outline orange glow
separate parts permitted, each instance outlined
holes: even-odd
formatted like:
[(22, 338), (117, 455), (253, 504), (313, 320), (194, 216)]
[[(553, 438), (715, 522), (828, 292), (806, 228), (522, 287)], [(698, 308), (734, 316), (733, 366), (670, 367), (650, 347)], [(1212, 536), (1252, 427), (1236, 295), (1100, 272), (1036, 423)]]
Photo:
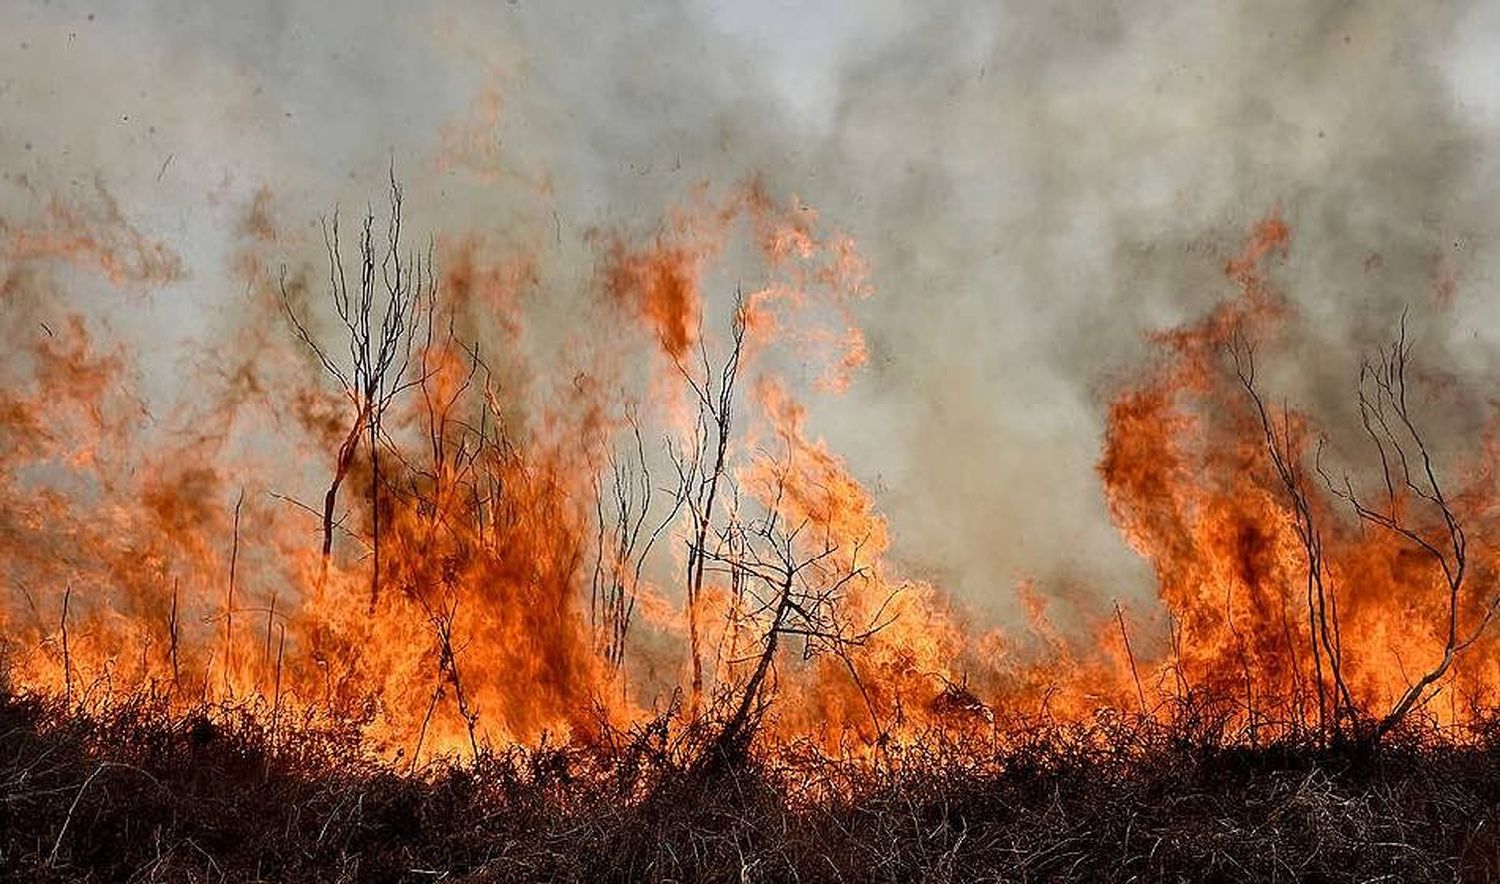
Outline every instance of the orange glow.
[[(901, 576), (889, 559), (892, 529), (852, 469), (810, 428), (804, 397), (843, 391), (867, 357), (854, 309), (872, 293), (858, 248), (796, 199), (780, 204), (753, 181), (717, 205), (700, 196), (641, 241), (622, 230), (597, 234), (596, 306), (624, 329), (617, 340), (538, 364), (519, 355), (540, 270), (535, 256), (488, 254), (484, 239), (456, 234), (438, 239), (439, 292), (413, 349), (413, 382), (385, 417), (377, 479), (369, 442), (348, 432), (356, 413), (289, 337), (261, 265), (279, 243), (268, 194), (252, 205), (236, 270), (253, 294), (243, 333), (259, 357), (223, 356), (224, 371), (176, 434), (154, 432), (133, 390), (135, 355), (75, 314), (45, 332), (11, 326), (17, 348), (0, 391), (0, 555), (10, 588), (1, 608), (11, 682), (93, 704), (151, 690), (188, 707), (202, 700), (248, 702), (270, 722), (322, 718), (360, 722), (372, 752), (411, 759), (558, 734), (591, 740), (601, 723), (625, 725), (665, 709), (689, 677), (689, 624), (701, 622), (706, 696), (732, 697), (747, 686), (773, 620), (724, 564), (745, 553), (725, 526), (776, 520), (815, 579), (838, 585), (822, 621), (841, 641), (788, 631), (774, 654), (770, 735), (863, 754), (943, 728), (984, 733), (1012, 714), (1082, 721), (1105, 707), (1166, 717), (1185, 688), (1223, 701), (1266, 728), (1314, 720), (1305, 558), (1290, 503), (1271, 470), (1261, 426), (1224, 358), (1237, 335), (1265, 342), (1293, 318), (1268, 269), (1293, 243), (1288, 225), (1275, 216), (1258, 225), (1224, 271), (1239, 293), (1202, 319), (1152, 337), (1155, 360), (1112, 397), (1099, 471), (1122, 536), (1154, 569), (1161, 613), (1120, 610), (1080, 587), (1067, 588), (1086, 620), (1081, 641), (1051, 620), (1056, 588), (1021, 583), (1033, 646), (1008, 632), (978, 632), (939, 587)], [(1345, 679), (1359, 709), (1378, 716), (1431, 664), (1445, 608), (1438, 574), (1391, 533), (1363, 529), (1315, 482), (1310, 505), (1325, 538), (1328, 592), (1338, 605)], [(119, 285), (157, 286), (181, 274), (171, 250), (140, 237), (108, 202), (99, 218), (54, 203), (34, 225), (2, 224), (8, 298), (33, 297), (59, 261)], [(729, 355), (733, 310), (739, 309), (745, 335), (724, 483), (705, 538), (724, 537), (695, 608), (687, 611), (683, 581), (693, 508), (666, 504), (658, 490), (674, 473), (655, 440), (680, 453), (712, 439), (693, 416), (688, 386), (708, 384)], [(1495, 435), (1455, 479), (1457, 511), (1472, 525), (1475, 587), (1494, 570)], [(1442, 723), (1461, 721), (1496, 677), (1494, 637), (1485, 636), (1439, 684), (1462, 700), (1426, 706)], [(318, 502), (345, 436), (356, 439), (329, 562), (320, 561)], [(600, 578), (634, 619), (618, 667), (605, 657), (589, 581)], [(1317, 431), (1309, 416), (1286, 415), (1292, 458), (1306, 463)], [(287, 299), (319, 310), (318, 271), (290, 274)], [(733, 252), (742, 289), (737, 308), (716, 269)], [(1484, 616), (1481, 589), (1462, 599), (1465, 624)], [(377, 594), (370, 585), (377, 521), (382, 560)], [(640, 539), (659, 527), (663, 539), (644, 556)], [(617, 376), (620, 364), (639, 366), (645, 379)]]

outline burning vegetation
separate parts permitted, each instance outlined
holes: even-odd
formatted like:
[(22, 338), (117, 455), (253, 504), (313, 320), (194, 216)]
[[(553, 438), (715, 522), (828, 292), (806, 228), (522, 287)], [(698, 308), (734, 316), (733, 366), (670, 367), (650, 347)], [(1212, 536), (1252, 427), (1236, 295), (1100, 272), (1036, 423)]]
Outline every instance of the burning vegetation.
[(578, 327), (538, 358), (529, 320), (543, 298), (535, 260), (447, 230), (414, 236), (394, 177), (386, 205), (350, 222), (336, 213), (321, 227), (321, 263), (299, 263), (297, 236), (278, 227), (269, 193), (247, 209), (235, 272), (245, 286), (244, 313), (178, 415), (150, 416), (135, 385), (134, 353), (79, 311), (41, 313), (47, 295), (83, 275), (142, 291), (182, 273), (170, 249), (136, 232), (106, 196), (101, 211), (58, 204), (32, 223), (0, 222), (7, 353), (0, 396), (0, 539), (9, 823), (2, 862), (32, 874), (197, 878), (406, 876), (453, 872), (495, 877), (914, 878), (1222, 875), (1250, 880), (1396, 868), (1408, 878), (1495, 874), (1497, 849), (1487, 835), (1496, 777), (1491, 685), (1499, 683), (1492, 428), (1467, 441), (1439, 438), (1428, 410), (1473, 395), (1423, 374), (1405, 316), (1352, 382), (1355, 433), (1339, 434), (1268, 388), (1264, 367), (1295, 314), (1275, 283), (1277, 258), (1296, 243), (1278, 216), (1259, 223), (1225, 265), (1227, 296), (1209, 315), (1152, 337), (1153, 361), (1111, 393), (1099, 472), (1115, 524), (1154, 571), (1159, 606), (1078, 605), (1079, 623), (1054, 624), (1043, 584), (1017, 587), (1033, 616), (1027, 635), (977, 629), (939, 587), (900, 573), (885, 520), (856, 474), (809, 426), (805, 397), (838, 395), (868, 356), (853, 311), (872, 292), (858, 248), (804, 205), (749, 182), (726, 195), (703, 190), (646, 235), (620, 230), (591, 235), (596, 268)]

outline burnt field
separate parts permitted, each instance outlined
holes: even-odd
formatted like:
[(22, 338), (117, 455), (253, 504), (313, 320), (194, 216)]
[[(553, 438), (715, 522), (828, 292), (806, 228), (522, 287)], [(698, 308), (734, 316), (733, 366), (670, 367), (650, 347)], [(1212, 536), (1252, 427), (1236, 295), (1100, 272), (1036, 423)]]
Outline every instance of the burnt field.
[(1202, 713), (1173, 725), (1121, 720), (1029, 727), (1003, 739), (940, 738), (868, 761), (835, 760), (796, 744), (765, 753), (706, 755), (691, 733), (668, 740), (665, 729), (646, 726), (582, 744), (481, 751), (477, 757), (419, 768), (361, 759), (356, 730), (288, 730), (274, 736), (244, 709), (206, 708), (182, 718), (140, 701), (99, 716), (71, 715), (56, 702), (8, 693), (0, 704), (0, 870), (17, 880), (92, 881), (603, 881), (1488, 881), (1500, 877), (1500, 734), (1490, 725), (1452, 738), (1411, 724), (1378, 745), (1326, 746), (1288, 739), (1252, 747)]

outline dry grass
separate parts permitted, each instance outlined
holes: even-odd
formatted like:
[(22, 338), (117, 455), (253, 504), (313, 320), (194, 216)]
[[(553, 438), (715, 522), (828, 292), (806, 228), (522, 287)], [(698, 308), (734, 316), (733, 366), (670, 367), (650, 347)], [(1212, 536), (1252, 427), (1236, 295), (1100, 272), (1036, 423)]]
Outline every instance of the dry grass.
[(613, 734), (596, 745), (513, 750), (408, 775), (360, 758), (355, 729), (301, 730), (276, 741), (242, 709), (216, 708), (183, 720), (166, 718), (158, 704), (143, 700), (93, 715), (65, 712), (54, 699), (0, 696), (0, 874), (22, 880), (157, 881), (607, 880), (702, 881), (1486, 881), (1500, 876), (1500, 727), (1460, 743), (1410, 729), (1378, 749), (1329, 750), (1293, 742), (1250, 748), (1214, 727), (1104, 721), (1089, 727), (1031, 727), (1002, 745), (939, 738), (871, 765), (832, 761), (795, 745), (764, 758), (703, 760), (691, 736), (670, 742), (660, 726)]

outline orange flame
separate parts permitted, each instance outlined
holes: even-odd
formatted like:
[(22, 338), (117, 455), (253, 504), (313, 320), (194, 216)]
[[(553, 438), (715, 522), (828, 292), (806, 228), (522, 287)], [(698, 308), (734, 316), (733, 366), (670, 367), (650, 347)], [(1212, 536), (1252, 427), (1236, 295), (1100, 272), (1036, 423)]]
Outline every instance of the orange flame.
[[(649, 497), (703, 428), (682, 412), (685, 384), (704, 391), (734, 344), (721, 334), (734, 310), (745, 327), (741, 369), (751, 395), (735, 398), (723, 508), (707, 517), (787, 525), (786, 548), (838, 582), (823, 597), (820, 629), (788, 630), (773, 659), (775, 738), (815, 737), (828, 751), (871, 751), (942, 728), (994, 730), (1000, 712), (1084, 719), (1105, 706), (1163, 716), (1184, 686), (1279, 722), (1311, 720), (1307, 564), (1291, 505), (1270, 468), (1261, 427), (1223, 358), (1237, 335), (1268, 341), (1292, 315), (1266, 268), (1290, 243), (1290, 228), (1276, 216), (1259, 224), (1224, 272), (1240, 293), (1197, 322), (1153, 337), (1158, 359), (1112, 400), (1100, 469), (1113, 519), (1155, 573), (1169, 634), (1071, 587), (1074, 606), (1090, 615), (1085, 649), (1051, 623), (1052, 597), (1028, 581), (1020, 589), (1041, 654), (999, 632), (977, 634), (938, 587), (901, 577), (888, 559), (891, 529), (855, 473), (811, 430), (798, 389), (842, 390), (866, 355), (853, 310), (870, 292), (866, 266), (848, 237), (820, 232), (817, 215), (795, 199), (781, 205), (753, 181), (716, 206), (702, 198), (676, 213), (643, 245), (621, 231), (593, 236), (601, 261), (597, 306), (640, 333), (533, 365), (464, 336), (520, 341), (540, 271), (532, 256), (493, 257), (478, 237), (441, 239), (442, 285), (414, 346), (412, 382), (371, 442), (348, 432), (357, 415), (281, 331), (265, 251), (293, 240), (276, 234), (268, 195), (257, 196), (234, 267), (254, 295), (241, 331), (261, 358), (227, 356), (211, 398), (179, 418), (189, 433), (156, 432), (131, 391), (134, 354), (124, 344), (104, 345), (79, 311), (39, 335), (13, 313), (6, 330), (19, 345), (0, 391), (0, 553), (11, 589), (1, 609), (11, 683), (95, 704), (150, 690), (187, 707), (202, 700), (250, 703), (272, 722), (322, 717), (359, 721), (373, 751), (423, 757), (560, 732), (587, 739), (602, 722), (626, 724), (662, 707), (684, 682), (688, 613), (708, 625), (709, 687), (722, 695), (744, 690), (775, 621), (723, 572), (715, 572), (693, 612), (682, 611), (682, 563), (693, 506)], [(1362, 530), (1315, 487), (1310, 508), (1326, 535), (1328, 588), (1339, 607), (1344, 672), (1356, 703), (1374, 715), (1426, 669), (1445, 610), (1432, 568), (1392, 534)], [(53, 205), (34, 226), (4, 222), (7, 299), (27, 299), (56, 261), (92, 269), (118, 285), (157, 286), (179, 275), (170, 250), (135, 233), (109, 201), (96, 217)], [(639, 615), (620, 667), (604, 654), (586, 605), (592, 560)], [(1494, 433), (1453, 500), (1477, 541), (1495, 533)], [(319, 509), (286, 488), (322, 490), (345, 436), (355, 439), (331, 562), (319, 556)], [(1483, 638), (1441, 684), (1473, 701), (1496, 676), (1493, 638)], [(748, 291), (727, 309), (712, 270), (733, 251)], [(635, 467), (621, 467), (643, 415), (675, 442), (665, 458), (638, 439)], [(1290, 458), (1305, 461), (1312, 420), (1287, 413)], [(643, 345), (648, 376), (637, 391), (613, 367)], [(310, 273), (291, 275), (285, 297), (299, 309), (316, 302)], [(605, 509), (606, 463), (616, 466), (614, 523)], [(1483, 594), (1463, 599), (1466, 624), (1485, 616)], [(371, 595), (373, 546), (380, 544), (382, 593)], [(1447, 723), (1467, 714), (1455, 703), (1431, 712)]]

